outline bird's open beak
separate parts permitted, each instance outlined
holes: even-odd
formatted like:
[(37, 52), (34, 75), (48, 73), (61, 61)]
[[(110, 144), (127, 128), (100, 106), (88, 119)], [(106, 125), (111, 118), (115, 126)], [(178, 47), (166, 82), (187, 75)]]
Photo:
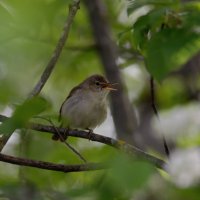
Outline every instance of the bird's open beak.
[(102, 88), (106, 89), (110, 91), (114, 91), (117, 90), (117, 89), (113, 87), (113, 86), (117, 84), (118, 83), (101, 83), (102, 87)]

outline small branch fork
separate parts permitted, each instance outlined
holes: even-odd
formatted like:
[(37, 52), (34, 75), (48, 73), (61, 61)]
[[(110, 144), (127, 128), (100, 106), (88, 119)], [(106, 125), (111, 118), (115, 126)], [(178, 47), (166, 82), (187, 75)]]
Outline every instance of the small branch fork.
[[(123, 151), (139, 159), (145, 160), (146, 161), (154, 165), (158, 168), (163, 169), (164, 165), (166, 164), (164, 160), (162, 160), (143, 151), (139, 149), (138, 148), (124, 142), (125, 141), (118, 140), (108, 137), (102, 135), (96, 134), (93, 133), (89, 136), (87, 131), (71, 130), (68, 131), (68, 136), (75, 137), (83, 138), (84, 139), (88, 139), (111, 146), (115, 148)], [(72, 165), (62, 165), (56, 164), (40, 161), (36, 161), (32, 160), (13, 157), (2, 154), (0, 154), (0, 159), (1, 161), (19, 165), (29, 166), (39, 168), (57, 171), (69, 172), (76, 171), (86, 171), (93, 170), (102, 169), (106, 168), (106, 166), (102, 164), (96, 163), (98, 164), (90, 164), (88, 163), (80, 165), (73, 165), (74, 167), (72, 171)], [(64, 128), (60, 128), (52, 126), (44, 125), (40, 124), (30, 123), (28, 126), (29, 129), (35, 130), (41, 133), (42, 132), (54, 134), (56, 134), (58, 129), (60, 134), (64, 134), (67, 130)], [(0, 122), (4, 121), (9, 118), (2, 115), (0, 115)]]

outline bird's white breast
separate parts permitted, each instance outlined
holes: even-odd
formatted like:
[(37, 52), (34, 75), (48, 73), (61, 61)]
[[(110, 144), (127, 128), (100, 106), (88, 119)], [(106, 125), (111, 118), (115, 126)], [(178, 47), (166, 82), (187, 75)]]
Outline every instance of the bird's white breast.
[(106, 95), (104, 94), (95, 95), (92, 93), (86, 91), (85, 94), (83, 91), (81, 94), (78, 92), (67, 99), (64, 103), (61, 110), (61, 116), (64, 122), (65, 126), (68, 126), (74, 128), (83, 128), (81, 129), (89, 128), (93, 129), (94, 128), (102, 123), (105, 119), (107, 114), (107, 110)]

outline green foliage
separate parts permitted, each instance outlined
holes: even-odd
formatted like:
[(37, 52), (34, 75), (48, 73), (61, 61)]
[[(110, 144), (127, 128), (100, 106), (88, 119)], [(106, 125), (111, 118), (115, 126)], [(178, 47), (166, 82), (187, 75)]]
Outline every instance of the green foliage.
[(154, 194), (154, 196), (160, 200), (169, 200), (167, 199), (176, 200), (188, 199), (193, 200), (198, 200), (200, 194), (199, 189), (198, 187), (193, 187), (185, 189), (181, 189), (179, 188), (173, 187), (173, 185), (168, 184), (167, 190), (163, 191), (163, 189), (159, 190), (156, 196)]
[(160, 81), (167, 76), (170, 72), (178, 69), (184, 64), (198, 52), (200, 47), (200, 34), (198, 30), (200, 23), (198, 19), (200, 14), (199, 3), (191, 2), (182, 4), (178, 1), (153, 1), (149, 0), (143, 1), (136, 0), (131, 2), (128, 10), (129, 14), (133, 13), (136, 9), (142, 6), (147, 5), (151, 5), (150, 10), (147, 14), (138, 18), (134, 24), (132, 29), (133, 33), (133, 47), (138, 51), (144, 56), (146, 65), (148, 70), (154, 78)]
[(21, 105), (18, 106), (15, 110), (11, 118), (10, 118), (1, 124), (0, 129), (0, 133), (5, 135), (11, 133), (16, 129), (18, 128), (22, 128), (26, 126), (28, 122), (32, 117), (37, 115), (46, 110), (49, 105), (45, 99), (40, 97), (34, 97), (34, 98), (27, 100)]
[(181, 148), (191, 148), (195, 146), (199, 146), (200, 144), (200, 137), (199, 130), (198, 130), (192, 134), (188, 135), (185, 135), (177, 139), (177, 146), (179, 146)]
[(147, 182), (151, 176), (155, 172), (155, 168), (147, 163), (140, 161), (133, 160), (126, 155), (120, 154), (115, 154), (108, 162), (110, 169), (98, 175), (95, 180), (92, 181), (89, 186), (84, 187), (77, 190), (73, 190), (69, 192), (70, 196), (76, 197), (78, 193), (78, 196), (89, 196), (93, 198), (93, 199), (104, 200), (116, 199), (117, 200), (126, 200), (130, 199), (133, 195), (135, 191), (139, 190), (140, 188), (145, 187)]
[(0, 95), (0, 106), (6, 104), (7, 102), (11, 102), (13, 100), (13, 96), (16, 96), (14, 97), (18, 96), (16, 91), (15, 88), (14, 89), (11, 83), (9, 83), (11, 82), (3, 78), (4, 79), (0, 80), (0, 92), (1, 90)]
[(181, 79), (171, 77), (163, 81), (162, 83), (163, 84), (158, 87), (158, 92), (156, 93), (156, 97), (158, 105), (161, 105), (158, 107), (162, 110), (163, 109), (167, 109), (177, 105), (187, 103), (188, 98), (186, 94), (187, 94), (187, 92), (182, 80), (179, 80)]
[(146, 60), (147, 68), (152, 75), (159, 81), (163, 79), (170, 71), (174, 71), (179, 68), (198, 52), (200, 47), (200, 39), (199, 34), (191, 31), (186, 28), (182, 28), (180, 29), (165, 29), (159, 32), (154, 34), (150, 40), (148, 42), (146, 48), (146, 54), (145, 56)]
[[(199, 198), (199, 190), (193, 188), (186, 190), (176, 188), (162, 177), (152, 184), (152, 177), (158, 174), (154, 167), (142, 161), (132, 159), (109, 147), (80, 139), (69, 138), (68, 142), (72, 145), (85, 157), (88, 162), (107, 162), (111, 169), (91, 172), (69, 173), (62, 173), (26, 167), (20, 167), (0, 162), (0, 198), (17, 199), (40, 199), (44, 200), (55, 199), (90, 199), (105, 200), (117, 199), (129, 200), (141, 193), (146, 196), (139, 199), (181, 199), (185, 198), (195, 200)], [(0, 110), (6, 112), (7, 106), (18, 104), (24, 100), (39, 78), (51, 55), (60, 36), (66, 17), (70, 0), (11, 0), (0, 1), (0, 22), (1, 26), (0, 39)], [(129, 16), (140, 8), (147, 8), (147, 14), (138, 17), (133, 25), (129, 27), (119, 23), (116, 8), (112, 1), (106, 0), (109, 11), (108, 15), (114, 37), (120, 34), (119, 47), (125, 47), (121, 50), (126, 50), (126, 43), (131, 44), (130, 49), (144, 56), (148, 71), (159, 81), (165, 78), (170, 72), (178, 69), (198, 51), (199, 47), (200, 3), (193, 1), (182, 4), (177, 0), (130, 0), (130, 6), (128, 10)], [(12, 117), (0, 125), (0, 133), (8, 134), (27, 125), (29, 121), (32, 121), (34, 116), (39, 115), (48, 110), (47, 116), (57, 122), (59, 107), (71, 88), (77, 84), (90, 74), (102, 72), (101, 64), (96, 51), (90, 26), (85, 8), (81, 3), (81, 8), (78, 12), (69, 35), (69, 39), (53, 73), (42, 91), (42, 96), (48, 97), (48, 101), (41, 98), (36, 98), (25, 102), (21, 105), (15, 107)], [(77, 164), (82, 163), (63, 143), (52, 141), (50, 135), (29, 130), (22, 139), (23, 133), (15, 134), (4, 153), (12, 153), (21, 157), (63, 164)], [(165, 79), (158, 90), (157, 98), (160, 108), (169, 108), (179, 103), (186, 103), (187, 99), (186, 90), (182, 82), (176, 79)], [(191, 139), (180, 140), (180, 146), (199, 145), (199, 136)], [(49, 110), (49, 101), (54, 108)], [(158, 191), (158, 187), (163, 186), (162, 190)], [(138, 103), (140, 108), (143, 103)], [(131, 76), (127, 81), (132, 80)], [(130, 81), (129, 84), (136, 84)], [(36, 119), (41, 123), (41, 119)], [(132, 59), (129, 64), (133, 63)]]
[(117, 156), (112, 160), (111, 169), (107, 174), (102, 182), (101, 186), (100, 187), (100, 198), (98, 198), (102, 200), (105, 199), (130, 199), (134, 192), (142, 187), (145, 187), (146, 184), (152, 174), (155, 170), (152, 166), (147, 163), (140, 161), (136, 161), (132, 160), (126, 156), (124, 155), (121, 155)]
[(145, 47), (145, 46), (148, 41), (148, 35), (149, 31), (154, 32), (156, 32), (157, 28), (161, 26), (164, 20), (165, 9), (161, 9), (159, 10), (155, 10), (151, 11), (146, 15), (140, 17), (135, 23), (133, 27), (133, 44), (136, 49), (142, 52)]

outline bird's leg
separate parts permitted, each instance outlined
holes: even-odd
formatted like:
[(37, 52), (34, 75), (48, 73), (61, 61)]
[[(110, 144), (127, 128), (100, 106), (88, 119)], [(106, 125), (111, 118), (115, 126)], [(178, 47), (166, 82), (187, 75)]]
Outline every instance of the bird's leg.
[(91, 140), (93, 132), (93, 130), (89, 128), (86, 128), (87, 131), (88, 129), (89, 142)]
[(56, 132), (54, 135), (53, 133), (52, 140), (58, 141), (59, 137), (59, 136)]
[(69, 127), (68, 127), (64, 129), (64, 132), (59, 136), (63, 136), (61, 137), (59, 137), (60, 141), (62, 142), (66, 141), (68, 137), (68, 133), (70, 129)]
[[(53, 140), (58, 141), (60, 137), (61, 133), (59, 131), (55, 126), (54, 128), (56, 132), (56, 133), (53, 134), (52, 139)], [(60, 128), (62, 128), (63, 123), (61, 123), (59, 127)]]
[[(52, 137), (52, 139), (56, 141), (60, 140), (62, 142), (66, 141), (66, 140), (68, 136), (68, 131), (71, 129), (68, 127), (66, 128), (65, 128), (63, 133), (62, 133), (57, 129), (56, 128), (56, 132)], [(61, 123), (60, 127), (61, 129), (62, 125)]]

